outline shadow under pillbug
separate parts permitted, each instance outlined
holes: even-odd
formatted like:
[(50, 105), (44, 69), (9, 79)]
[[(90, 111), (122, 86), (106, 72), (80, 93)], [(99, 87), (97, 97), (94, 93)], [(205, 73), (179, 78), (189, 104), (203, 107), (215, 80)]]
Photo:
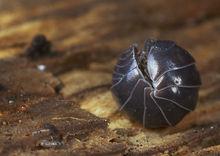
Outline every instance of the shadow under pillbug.
[(154, 40), (146, 40), (143, 51), (138, 51), (136, 44), (132, 46), (127, 50), (121, 54), (115, 67), (112, 80), (112, 85), (111, 89), (113, 94), (116, 98), (120, 106), (120, 110), (124, 110), (132, 117), (143, 124), (144, 127), (149, 128), (157, 128), (177, 125), (186, 114), (195, 109), (198, 97), (198, 91), (201, 84), (200, 76), (195, 64), (195, 61), (191, 55), (185, 50), (172, 41)]

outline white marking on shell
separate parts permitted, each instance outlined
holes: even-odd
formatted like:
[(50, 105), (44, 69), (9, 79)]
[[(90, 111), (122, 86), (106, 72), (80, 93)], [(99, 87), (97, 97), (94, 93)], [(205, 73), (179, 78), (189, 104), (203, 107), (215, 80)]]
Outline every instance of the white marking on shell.
[(174, 68), (166, 71), (164, 72), (156, 78), (157, 79), (152, 81), (157, 82), (160, 78), (161, 77), (165, 74), (169, 72), (177, 70), (182, 69), (195, 65), (195, 62), (192, 63), (184, 66)]

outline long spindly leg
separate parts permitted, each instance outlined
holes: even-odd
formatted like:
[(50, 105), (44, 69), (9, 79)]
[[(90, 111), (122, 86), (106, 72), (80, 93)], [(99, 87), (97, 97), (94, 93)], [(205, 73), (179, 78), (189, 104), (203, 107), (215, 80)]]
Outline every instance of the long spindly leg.
[(186, 88), (198, 88), (202, 86), (200, 85), (177, 85), (177, 87)]
[(185, 110), (191, 112), (189, 111), (193, 111), (193, 110), (186, 107), (185, 107), (177, 102), (168, 98), (163, 97), (159, 96), (156, 95), (156, 91), (158, 94), (159, 92), (167, 89), (172, 87), (176, 87), (189, 88), (197, 88), (201, 86), (181, 86), (171, 85), (166, 87), (165, 87), (159, 90), (155, 90), (154, 93), (155, 98), (165, 100), (175, 104), (176, 105)]
[(174, 87), (187, 88), (198, 88), (202, 86), (200, 85), (169, 85), (165, 87), (164, 87), (155, 91), (160, 92), (169, 88)]
[(112, 89), (119, 84), (120, 84), (120, 83), (126, 76), (126, 75), (138, 67), (134, 67), (134, 68), (130, 70), (127, 74), (124, 75), (120, 73), (116, 72), (112, 73), (115, 74), (116, 74), (120, 76), (118, 79), (119, 81), (113, 85), (110, 89)]
[(113, 72), (113, 76), (112, 79), (113, 85), (121, 80), (124, 76), (123, 74), (115, 72)]
[(147, 110), (146, 101), (146, 89), (149, 87), (145, 87), (144, 90), (144, 107), (143, 120), (143, 126), (145, 129), (146, 124), (145, 126), (146, 122), (146, 108)]
[(120, 84), (124, 77), (120, 78), (120, 80), (112, 86), (111, 87), (110, 89), (112, 89), (118, 85)]
[(170, 102), (185, 110), (190, 112), (194, 110), (192, 110), (190, 109), (185, 107), (178, 103), (170, 99), (169, 99), (162, 97), (158, 96), (154, 94), (155, 98), (165, 100)]
[(112, 83), (113, 85), (119, 82), (122, 78), (112, 78)]
[(130, 93), (129, 97), (127, 99), (122, 105), (119, 110), (121, 111), (125, 106), (131, 99), (136, 88), (141, 81), (143, 81), (143, 79), (139, 79), (134, 86), (131, 92)]
[[(116, 75), (116, 76), (113, 76), (112, 80), (114, 81), (114, 80), (119, 80), (116, 83), (113, 84), (113, 86), (112, 85), (110, 89), (113, 89), (115, 86), (117, 86), (122, 80), (126, 76), (120, 73), (117, 72), (113, 72), (113, 75)], [(118, 75), (118, 76), (117, 75)], [(117, 76), (117, 77), (116, 77)]]
[(151, 91), (150, 96), (158, 108), (162, 114), (168, 125), (172, 126), (172, 125), (168, 119), (167, 119), (166, 115), (163, 111), (161, 107), (158, 105), (156, 101), (152, 95), (153, 91), (152, 93)]
[(155, 81), (156, 82), (165, 74), (169, 72), (181, 69), (187, 68), (187, 67), (195, 65), (195, 62), (194, 62), (192, 63), (191, 63), (187, 65), (175, 68), (168, 70), (159, 75)]

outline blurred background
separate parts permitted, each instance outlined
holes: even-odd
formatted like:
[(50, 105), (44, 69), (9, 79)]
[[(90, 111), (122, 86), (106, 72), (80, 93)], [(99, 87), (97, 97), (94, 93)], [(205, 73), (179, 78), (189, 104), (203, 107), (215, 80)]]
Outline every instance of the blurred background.
[[(199, 47), (204, 46), (208, 47), (219, 42), (219, 26), (220, 4), (219, 0), (184, 0), (172, 0), (168, 1), (162, 0), (140, 0), (136, 1), (132, 0), (67, 0), (63, 1), (55, 0), (16, 0), (0, 0), (0, 16), (1, 14), (0, 27), (1, 47), (5, 48), (5, 55), (1, 51), (1, 56), (6, 55), (7, 49), (12, 43), (16, 43), (18, 48), (30, 40), (36, 34), (41, 33), (46, 35), (49, 39), (53, 41), (54, 45), (60, 48), (64, 51), (67, 49), (82, 48), (88, 47), (92, 50), (93, 47), (100, 47), (107, 53), (108, 49), (115, 51), (121, 50), (128, 47), (133, 42), (142, 43), (145, 39), (150, 38), (171, 39), (176, 41), (185, 47), (193, 49), (195, 47)], [(11, 47), (10, 52), (14, 53), (13, 47)]]
[[(106, 138), (90, 138), (86, 144), (93, 146), (97, 149), (101, 149), (105, 145), (107, 152), (119, 148), (116, 152), (126, 150), (156, 153), (167, 150), (176, 151), (181, 147), (180, 153), (194, 150), (199, 153), (204, 149), (203, 153), (213, 147), (215, 151), (220, 151), (219, 141), (220, 119), (220, 46), (220, 0), (214, 0), (90, 0), (0, 0), (0, 58), (1, 70), (0, 82), (6, 85), (11, 91), (0, 96), (16, 95), (21, 99), (16, 106), (6, 105), (4, 102), (0, 103), (0, 119), (5, 121), (22, 119), (22, 123), (15, 126), (20, 133), (16, 133), (15, 141), (21, 141), (24, 147), (28, 147), (33, 144), (26, 143), (19, 137), (25, 137), (41, 123), (46, 122), (52, 122), (57, 126), (63, 128), (63, 135), (68, 137), (69, 133), (79, 134), (93, 127), (107, 127), (100, 118), (107, 119), (109, 131), (102, 133), (93, 133), (95, 137), (105, 133)], [(164, 131), (156, 131), (144, 130), (138, 125), (123, 114), (117, 114), (117, 105), (111, 95), (110, 91), (112, 72), (117, 56), (132, 44), (137, 43), (141, 49), (145, 40), (150, 38), (172, 40), (189, 51), (195, 58), (201, 75), (203, 84), (199, 94), (198, 108), (175, 127)], [(33, 37), (38, 34), (43, 34), (51, 44), (51, 50), (57, 54), (52, 57), (44, 56), (33, 60), (26, 57), (27, 49), (31, 44)], [(74, 101), (74, 110), (69, 105), (51, 109), (54, 103), (42, 105), (42, 107), (33, 107), (32, 114), (35, 118), (30, 121), (29, 117), (22, 114), (17, 115), (16, 110), (26, 111), (26, 104), (30, 109), (36, 104), (35, 97), (49, 98), (60, 95), (66, 100)], [(52, 120), (53, 115), (70, 115), (80, 117), (76, 112), (81, 112), (81, 108), (96, 116), (94, 120), (95, 126), (86, 127), (89, 123), (83, 123), (78, 130), (77, 124), (82, 122), (77, 121), (60, 122)], [(1, 129), (0, 138), (0, 145), (5, 145), (6, 138), (4, 133), (14, 133), (14, 128), (6, 125)], [(124, 137), (122, 143), (112, 146), (119, 140), (110, 142), (112, 135), (118, 129), (123, 129), (117, 135)], [(19, 97), (22, 88), (23, 94), (30, 98), (31, 103), (25, 103), (23, 97)], [(77, 145), (79, 151), (83, 149), (80, 142), (74, 141), (68, 145)], [(5, 152), (14, 144), (12, 142), (6, 145)], [(45, 70), (49, 76), (42, 72), (38, 73), (34, 70)], [(7, 86), (9, 82), (7, 76), (11, 78), (12, 85)], [(80, 110), (75, 111), (75, 105), (79, 106)], [(58, 82), (62, 83), (57, 87), (53, 88)], [(46, 110), (51, 113), (41, 115)], [(137, 145), (142, 140), (143, 147)], [(9, 113), (4, 114), (6, 106)], [(19, 102), (24, 103), (25, 107), (21, 106)], [(6, 60), (12, 60), (9, 64)], [(97, 141), (88, 142), (93, 139)], [(125, 142), (126, 147), (122, 146)], [(209, 137), (204, 141), (203, 139)]]
[[(202, 73), (209, 70), (209, 73), (216, 72), (219, 67), (216, 60), (219, 60), (220, 38), (220, 4), (219, 0), (172, 0), (168, 1), (162, 0), (140, 0), (136, 1), (132, 0), (68, 0), (63, 1), (55, 0), (19, 0), (15, 1), (11, 0), (0, 0), (0, 58), (6, 58), (20, 55), (25, 53), (25, 49), (36, 34), (43, 34), (52, 42), (54, 50), (62, 54), (55, 64), (51, 64), (53, 72), (59, 74), (76, 68), (85, 69), (96, 67), (111, 72), (117, 56), (133, 43), (138, 43), (141, 49), (145, 40), (151, 38), (173, 40), (186, 49), (191, 52), (196, 59), (199, 69)], [(44, 64), (48, 64), (48, 60), (46, 60)]]

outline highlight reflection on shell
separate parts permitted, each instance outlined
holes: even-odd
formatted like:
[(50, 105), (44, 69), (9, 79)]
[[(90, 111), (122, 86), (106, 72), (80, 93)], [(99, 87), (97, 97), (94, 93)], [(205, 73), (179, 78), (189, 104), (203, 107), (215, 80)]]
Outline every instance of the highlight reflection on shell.
[(195, 60), (193, 58), (188, 52), (171, 41), (153, 40), (146, 41), (144, 49), (142, 51), (138, 51), (137, 46), (133, 45), (127, 50), (121, 54), (115, 67), (112, 80), (112, 85), (111, 89), (113, 94), (116, 98), (120, 106), (120, 110), (126, 111), (130, 116), (143, 123), (144, 127), (152, 128), (172, 126), (176, 125), (186, 114), (195, 109), (198, 97), (198, 90), (201, 84), (200, 76), (195, 64)]

